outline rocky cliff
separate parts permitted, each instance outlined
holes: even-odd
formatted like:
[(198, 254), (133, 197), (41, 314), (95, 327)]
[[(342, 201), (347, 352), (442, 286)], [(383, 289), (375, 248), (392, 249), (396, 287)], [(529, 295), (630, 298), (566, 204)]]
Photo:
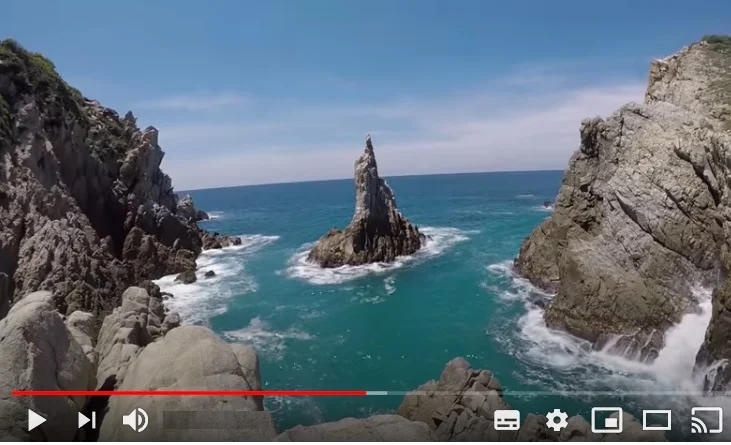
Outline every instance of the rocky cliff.
[[(537, 285), (556, 294), (544, 315), (548, 326), (567, 330), (600, 346), (612, 341), (615, 351), (652, 361), (663, 344), (664, 332), (686, 313), (697, 310), (696, 286), (717, 287), (728, 274), (731, 221), (730, 167), (731, 156), (731, 39), (711, 36), (651, 65), (649, 83), (643, 104), (629, 103), (607, 118), (586, 119), (580, 126), (580, 147), (570, 160), (551, 216), (526, 239), (515, 262), (516, 269)], [(717, 324), (725, 323), (723, 291), (715, 293), (714, 312), (703, 360), (707, 362), (726, 357), (728, 333), (719, 342)]]
[(154, 128), (139, 129), (131, 112), (122, 118), (114, 111), (84, 97), (60, 78), (52, 63), (39, 54), (27, 51), (11, 40), (0, 41), (0, 317), (4, 316), (11, 304), (32, 291), (49, 289), (53, 294), (53, 305), (66, 315), (80, 309), (103, 315), (119, 305), (123, 290), (144, 280), (195, 268), (195, 259), (203, 247), (202, 234), (194, 222), (200, 215), (187, 200), (180, 207), (169, 178), (159, 168), (164, 155), (158, 143), (158, 131)]
[(386, 182), (379, 176), (376, 160), (370, 136), (367, 136), (364, 154), (355, 162), (356, 207), (351, 223), (343, 230), (332, 229), (316, 244), (309, 254), (308, 260), (329, 268), (345, 265), (356, 265), (377, 262), (392, 262), (397, 256), (412, 254), (421, 247), (426, 237), (398, 211), (393, 192)]

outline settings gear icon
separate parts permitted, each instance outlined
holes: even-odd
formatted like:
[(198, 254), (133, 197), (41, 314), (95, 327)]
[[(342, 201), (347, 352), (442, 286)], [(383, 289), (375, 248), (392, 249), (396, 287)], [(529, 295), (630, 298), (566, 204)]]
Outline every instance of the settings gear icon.
[(568, 426), (567, 418), (568, 420), (568, 414), (558, 409), (555, 409), (551, 412), (547, 413), (547, 421), (546, 426), (556, 432), (558, 432), (563, 428)]

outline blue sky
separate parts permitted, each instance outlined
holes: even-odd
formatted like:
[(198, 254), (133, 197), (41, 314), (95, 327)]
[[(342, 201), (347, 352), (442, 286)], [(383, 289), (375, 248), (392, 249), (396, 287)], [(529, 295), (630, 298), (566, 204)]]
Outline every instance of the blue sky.
[(163, 165), (178, 189), (349, 177), (366, 133), (372, 133), (381, 171), (386, 175), (563, 168), (578, 144), (579, 121), (584, 117), (608, 114), (627, 101), (641, 101), (650, 60), (668, 55), (705, 34), (730, 32), (731, 0), (683, 1), (524, 1), (346, 0), (190, 1), (4, 0), (0, 22), (2, 34), (50, 57), (66, 80), (86, 94), (123, 113), (133, 109), (140, 125), (158, 127), (166, 155)]

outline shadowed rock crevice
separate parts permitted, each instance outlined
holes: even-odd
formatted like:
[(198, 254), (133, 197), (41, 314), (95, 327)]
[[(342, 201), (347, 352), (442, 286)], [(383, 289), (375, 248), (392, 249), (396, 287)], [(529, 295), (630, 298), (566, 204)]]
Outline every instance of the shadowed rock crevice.
[(327, 268), (331, 268), (347, 265), (357, 265), (378, 262), (392, 262), (399, 256), (412, 254), (421, 248), (426, 239), (419, 231), (417, 227), (407, 220), (398, 210), (393, 192), (386, 182), (379, 176), (376, 160), (370, 136), (367, 136), (364, 154), (355, 162), (355, 177), (356, 199), (355, 211), (350, 224), (343, 230), (333, 228), (317, 242), (309, 254), (308, 260)]

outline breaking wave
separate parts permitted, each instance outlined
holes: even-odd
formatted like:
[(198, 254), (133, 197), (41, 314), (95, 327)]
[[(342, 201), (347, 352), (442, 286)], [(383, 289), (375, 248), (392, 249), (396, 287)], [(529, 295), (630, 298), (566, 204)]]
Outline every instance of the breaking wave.
[[(703, 341), (712, 312), (711, 290), (700, 287), (694, 288), (692, 297), (698, 303), (695, 311), (684, 315), (679, 323), (665, 333), (663, 348), (653, 363), (644, 363), (611, 352), (611, 343), (597, 351), (590, 342), (576, 337), (566, 332), (549, 328), (544, 321), (544, 308), (554, 296), (535, 287), (527, 280), (518, 276), (513, 269), (511, 260), (487, 266), (490, 273), (507, 282), (507, 288), (497, 293), (497, 297), (506, 304), (522, 304), (525, 310), (521, 317), (506, 322), (514, 326), (503, 326), (497, 330), (500, 343), (514, 356), (527, 365), (531, 370), (525, 374), (530, 383), (540, 383), (546, 387), (568, 392), (577, 390), (576, 382), (581, 382), (581, 391), (609, 391), (653, 395), (652, 404), (657, 404), (659, 395), (668, 408), (684, 409), (693, 404), (709, 403), (709, 398), (703, 395), (703, 373), (694, 373), (695, 357)], [(486, 286), (490, 290), (496, 290), (495, 286)], [(728, 399), (719, 403), (730, 404)]]
[(285, 272), (288, 277), (304, 280), (314, 285), (339, 284), (370, 275), (386, 274), (410, 264), (416, 264), (440, 255), (455, 245), (469, 239), (468, 234), (477, 232), (471, 231), (464, 231), (450, 227), (424, 227), (419, 230), (428, 237), (421, 249), (413, 254), (398, 257), (393, 263), (374, 263), (357, 266), (343, 266), (336, 268), (323, 268), (307, 261), (307, 256), (315, 243), (306, 243), (290, 258), (289, 265)]
[[(241, 245), (203, 251), (196, 260), (196, 283), (184, 284), (175, 282), (176, 275), (168, 275), (154, 281), (162, 291), (174, 295), (165, 300), (165, 305), (168, 310), (178, 312), (185, 323), (196, 324), (206, 324), (211, 317), (225, 313), (228, 308), (229, 301), (235, 296), (248, 293), (256, 292), (257, 284), (253, 277), (247, 274), (245, 268), (246, 257), (258, 251), (265, 246), (279, 239), (279, 236), (267, 236), (259, 234), (239, 236), (242, 241)], [(206, 279), (205, 272), (213, 271), (216, 275)]]
[(260, 353), (278, 358), (280, 357), (286, 348), (287, 343), (291, 341), (302, 341), (311, 340), (315, 337), (308, 333), (298, 329), (290, 328), (284, 331), (278, 331), (273, 329), (270, 324), (259, 317), (254, 317), (246, 327), (238, 330), (229, 331), (223, 332), (223, 337), (228, 340), (252, 345)]
[(219, 220), (224, 218), (225, 216), (225, 212), (221, 211), (212, 211), (207, 213), (209, 217), (209, 220)]

